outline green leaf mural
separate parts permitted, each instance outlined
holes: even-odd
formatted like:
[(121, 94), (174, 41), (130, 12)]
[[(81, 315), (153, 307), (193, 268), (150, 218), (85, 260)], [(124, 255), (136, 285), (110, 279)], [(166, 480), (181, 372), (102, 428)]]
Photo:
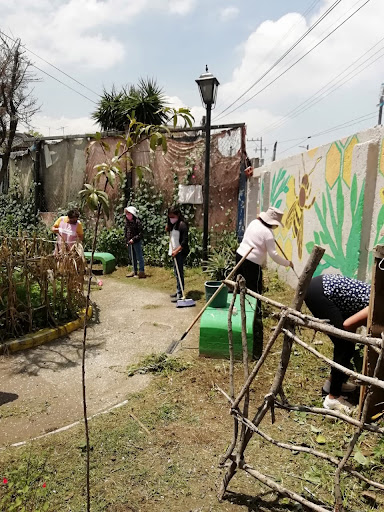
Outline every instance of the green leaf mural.
[(289, 189), (287, 184), (290, 178), (290, 175), (287, 175), (287, 171), (281, 167), (277, 174), (274, 174), (272, 182), (271, 190), (270, 195), (270, 206), (273, 206), (279, 209), (282, 203), (282, 199), (279, 199), (280, 195), (284, 193), (287, 194)]
[[(356, 277), (358, 268), (360, 252), (360, 242), (364, 196), (365, 180), (363, 181), (359, 195), (356, 175), (354, 175), (349, 192), (349, 199), (351, 218), (351, 227), (345, 244), (343, 238), (343, 232), (345, 235), (344, 219), (345, 221), (345, 206), (342, 176), (338, 177), (337, 181), (336, 196), (332, 198), (330, 185), (326, 184), (326, 193), (322, 193), (321, 209), (317, 201), (315, 202), (314, 206), (321, 228), (320, 232), (314, 232), (314, 241), (306, 244), (307, 252), (311, 253), (314, 245), (320, 243), (329, 249), (327, 253), (323, 256), (322, 262), (318, 267), (314, 275), (319, 275), (324, 270), (328, 268), (338, 269), (343, 275), (351, 277)], [(384, 207), (382, 215), (384, 221)]]

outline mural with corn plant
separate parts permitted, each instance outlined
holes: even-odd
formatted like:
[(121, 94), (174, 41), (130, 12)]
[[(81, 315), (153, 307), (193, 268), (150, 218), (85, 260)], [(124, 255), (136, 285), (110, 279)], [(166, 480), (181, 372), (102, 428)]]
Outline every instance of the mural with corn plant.
[[(360, 258), (360, 244), (364, 199), (365, 179), (361, 180), (360, 191), (356, 173), (352, 177), (352, 154), (354, 146), (359, 142), (355, 135), (343, 142), (339, 141), (333, 143), (328, 150), (326, 158), (325, 175), (326, 181), (325, 190), (315, 202), (314, 208), (321, 229), (313, 232), (314, 240), (307, 243), (306, 248), (310, 255), (315, 243), (325, 247), (327, 252), (324, 254), (322, 262), (317, 268), (316, 275), (329, 268), (339, 270), (341, 274), (351, 277), (356, 277)], [(345, 210), (345, 202), (349, 203), (348, 207), (349, 211)]]

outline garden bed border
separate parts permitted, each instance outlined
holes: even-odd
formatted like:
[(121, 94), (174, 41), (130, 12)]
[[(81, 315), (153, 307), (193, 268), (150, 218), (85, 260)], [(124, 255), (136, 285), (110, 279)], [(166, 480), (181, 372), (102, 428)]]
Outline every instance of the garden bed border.
[[(43, 344), (57, 339), (68, 334), (81, 327), (83, 327), (84, 323), (85, 309), (81, 311), (79, 318), (78, 318), (63, 325), (53, 328), (44, 328), (34, 333), (28, 334), (19, 338), (7, 341), (0, 345), (0, 354), (7, 354), (36, 347)], [(92, 318), (92, 306), (89, 306), (88, 311), (88, 319)]]

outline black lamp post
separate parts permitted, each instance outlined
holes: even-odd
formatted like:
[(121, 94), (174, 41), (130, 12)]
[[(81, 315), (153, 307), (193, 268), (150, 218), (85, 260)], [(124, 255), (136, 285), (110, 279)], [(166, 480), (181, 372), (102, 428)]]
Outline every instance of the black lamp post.
[(204, 213), (203, 236), (203, 262), (207, 261), (208, 255), (208, 234), (209, 226), (208, 222), (209, 212), (209, 183), (210, 161), (210, 142), (211, 120), (211, 111), (216, 101), (217, 91), (219, 83), (217, 79), (212, 74), (208, 72), (208, 68), (206, 65), (206, 72), (201, 75), (196, 81), (199, 87), (201, 98), (206, 107), (206, 121), (205, 130), (206, 134), (205, 151), (205, 169), (204, 192)]

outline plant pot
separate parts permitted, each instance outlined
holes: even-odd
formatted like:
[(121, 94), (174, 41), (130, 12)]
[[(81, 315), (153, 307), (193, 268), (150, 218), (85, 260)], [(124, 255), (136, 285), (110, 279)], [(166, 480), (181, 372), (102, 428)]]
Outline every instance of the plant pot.
[[(210, 307), (219, 308), (225, 308), (227, 305), (228, 291), (228, 287), (224, 286), (219, 293), (210, 304)], [(221, 285), (223, 283), (220, 281), (207, 281), (205, 283), (206, 301), (208, 301)]]

